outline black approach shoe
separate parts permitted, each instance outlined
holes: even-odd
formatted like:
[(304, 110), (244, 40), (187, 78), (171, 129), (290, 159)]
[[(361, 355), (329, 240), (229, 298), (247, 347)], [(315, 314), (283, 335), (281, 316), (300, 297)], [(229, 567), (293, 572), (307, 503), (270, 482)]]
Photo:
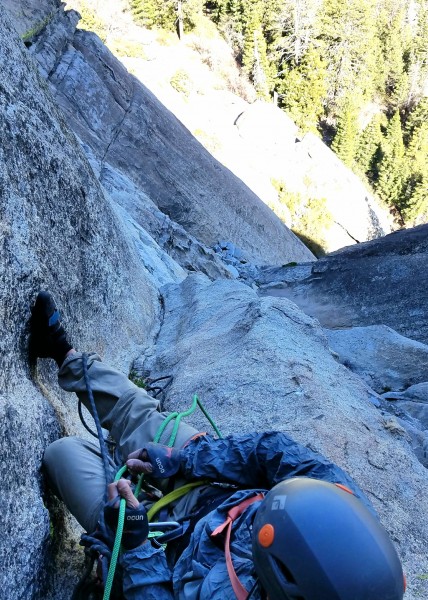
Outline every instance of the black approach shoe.
[(32, 314), (30, 322), (30, 355), (32, 359), (38, 358), (53, 358), (57, 363), (60, 368), (68, 351), (72, 349), (72, 345), (68, 342), (66, 332), (60, 321), (60, 315), (52, 295), (48, 291), (43, 291), (38, 294), (34, 305), (31, 309)]

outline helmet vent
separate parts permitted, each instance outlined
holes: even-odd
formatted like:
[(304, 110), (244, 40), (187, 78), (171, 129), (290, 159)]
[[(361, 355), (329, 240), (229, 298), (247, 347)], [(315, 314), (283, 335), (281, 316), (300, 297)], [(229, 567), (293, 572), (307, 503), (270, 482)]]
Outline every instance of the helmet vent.
[(275, 560), (276, 563), (282, 574), (288, 583), (292, 583), (295, 584), (296, 582), (291, 572), (286, 566), (285, 564), (278, 560)]
[(305, 600), (305, 598), (299, 593), (299, 589), (296, 581), (290, 570), (289, 570), (287, 566), (276, 558), (272, 558), (277, 570), (279, 570), (281, 575), (284, 579), (284, 583), (286, 586), (287, 592), (287, 600)]

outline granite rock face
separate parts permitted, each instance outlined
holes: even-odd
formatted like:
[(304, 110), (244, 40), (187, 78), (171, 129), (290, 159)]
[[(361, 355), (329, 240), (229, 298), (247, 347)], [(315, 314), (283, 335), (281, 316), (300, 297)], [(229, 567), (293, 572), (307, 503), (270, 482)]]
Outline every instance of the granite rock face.
[[(48, 288), (59, 298), (72, 339), (79, 348), (95, 348), (119, 368), (129, 369), (130, 359), (154, 328), (159, 310), (157, 291), (120, 222), (111, 201), (106, 197), (74, 136), (69, 130), (17, 34), (2, 10), (0, 18), (0, 242), (0, 426), (2, 478), (0, 552), (0, 595), (9, 600), (46, 597), (48, 574), (54, 570), (48, 512), (43, 501), (44, 489), (40, 472), (41, 458), (46, 445), (65, 431), (74, 431), (66, 423), (68, 411), (76, 413), (75, 400), (60, 398), (48, 360), (41, 363), (38, 370), (30, 369), (27, 352), (29, 309), (39, 290)], [(64, 593), (65, 572), (57, 588)], [(180, 280), (171, 276), (166, 281)]]
[(420, 462), (428, 469), (428, 383), (425, 382), (411, 386), (402, 392), (390, 391), (383, 393), (382, 397), (387, 403), (386, 408), (390, 413), (394, 414), (402, 427), (408, 432), (414, 452)]
[(254, 262), (261, 264), (313, 259), (312, 254), (300, 241), (245, 184), (211, 156), (180, 122), (162, 105), (152, 93), (126, 70), (95, 34), (80, 30), (72, 31), (76, 12), (58, 13), (30, 49), (40, 65), (42, 74), (47, 77), (57, 101), (66, 115), (68, 123), (84, 144), (88, 145), (102, 166), (107, 165), (121, 177), (125, 176), (163, 212), (206, 246), (212, 247), (220, 237), (227, 237), (239, 245)]
[(339, 355), (340, 362), (364, 379), (372, 389), (379, 393), (391, 390), (399, 392), (415, 384), (428, 381), (428, 346), (400, 335), (389, 327), (378, 325), (364, 327), (354, 327), (349, 329), (325, 330), (331, 348)]
[[(426, 491), (428, 472), (416, 458), (410, 438), (394, 417), (374, 407), (372, 391), (362, 380), (336, 361), (329, 349), (327, 340), (318, 322), (301, 312), (296, 305), (284, 298), (260, 298), (255, 291), (238, 282), (224, 281), (211, 282), (201, 275), (190, 275), (180, 284), (169, 284), (164, 290), (165, 314), (154, 352), (138, 364), (143, 373), (145, 368), (153, 376), (170, 375), (174, 377), (166, 409), (183, 410), (189, 406), (194, 393), (198, 394), (207, 409), (214, 417), (223, 435), (238, 431), (279, 429), (324, 454), (350, 472), (372, 501), (397, 545), (409, 580), (408, 598), (423, 597), (427, 590), (427, 583), (416, 576), (427, 570), (428, 524), (425, 517), (428, 506)], [(192, 416), (192, 423), (203, 431), (209, 427), (202, 414)]]
[[(48, 288), (56, 294), (75, 347), (99, 352), (112, 365), (128, 373), (133, 357), (140, 372), (154, 377), (171, 373), (174, 378), (165, 408), (187, 408), (194, 392), (198, 393), (224, 433), (242, 430), (280, 429), (327, 456), (349, 471), (372, 500), (401, 555), (409, 581), (408, 600), (427, 597), (428, 473), (419, 454), (428, 448), (416, 422), (424, 424), (425, 388), (408, 388), (407, 397), (381, 398), (357, 375), (336, 361), (320, 323), (286, 298), (261, 297), (251, 284), (267, 291), (292, 291), (305, 307), (329, 305), (330, 326), (339, 327), (349, 312), (348, 326), (386, 323), (406, 335), (426, 342), (426, 227), (406, 232), (311, 263), (261, 270), (250, 263), (313, 259), (293, 237), (252, 200), (243, 208), (241, 185), (189, 140), (187, 131), (143, 88), (138, 85), (93, 35), (74, 31), (76, 15), (58, 10), (42, 32), (30, 40), (46, 84), (4, 12), (0, 14), (0, 375), (0, 430), (3, 483), (1, 496), (0, 587), (7, 600), (30, 599), (62, 600), (69, 597), (83, 558), (71, 521), (49, 494), (39, 467), (45, 446), (61, 435), (83, 434), (77, 419), (75, 399), (59, 390), (49, 360), (29, 365), (27, 353), (29, 308), (40, 288)], [(28, 13), (20, 32), (37, 22), (37, 2), (22, 2)], [(39, 5), (42, 19), (60, 4), (46, 0)], [(415, 402), (422, 405), (408, 417), (397, 403)], [(208, 232), (219, 241), (216, 254), (209, 249)], [(193, 424), (206, 430), (205, 420), (195, 414)], [(230, 279), (238, 273), (250, 286)], [(136, 132), (135, 121), (141, 119), (142, 129)], [(212, 202), (218, 202), (218, 212), (212, 212)], [(188, 165), (199, 156), (193, 171)], [(177, 162), (171, 172), (168, 161)]]
[(230, 278), (231, 275), (226, 266), (217, 256), (214, 251), (190, 234), (180, 225), (169, 218), (165, 213), (161, 212), (149, 197), (143, 193), (129, 179), (112, 168), (108, 164), (104, 164), (102, 168), (98, 164), (100, 173), (99, 178), (104, 188), (115, 201), (123, 208), (124, 212), (133, 218), (156, 242), (171, 258), (188, 272), (199, 271), (214, 279), (220, 277)]
[(428, 468), (428, 398), (427, 394), (428, 386), (428, 346), (405, 337), (386, 326), (375, 325), (339, 330), (325, 330), (330, 347), (337, 355), (340, 362), (363, 379), (369, 386), (389, 402), (382, 406), (396, 418), (399, 424), (407, 433), (416, 456), (424, 466)]
[[(339, 159), (335, 153), (317, 136), (312, 133), (307, 133), (302, 137), (292, 120), (281, 110), (271, 104), (257, 102), (247, 107), (237, 119), (235, 123), (244, 147), (241, 152), (246, 154), (248, 162), (252, 163), (254, 171), (253, 178), (268, 180), (273, 178), (283, 181), (287, 191), (300, 195), (304, 198), (325, 199), (325, 210), (329, 212), (332, 218), (331, 226), (323, 232), (324, 248), (328, 253), (347, 245), (380, 237), (392, 231), (392, 220), (387, 210), (381, 207), (372, 194), (357, 175)], [(289, 224), (289, 218), (284, 221)], [(234, 151), (239, 156), (240, 152)]]
[(54, 16), (61, 8), (61, 0), (2, 0), (2, 7), (10, 16), (14, 27), (21, 36), (32, 38), (43, 29), (46, 25)]
[(402, 392), (388, 391), (383, 394), (383, 398), (394, 403), (395, 405), (403, 410), (414, 418), (419, 420), (422, 425), (424, 430), (428, 431), (428, 382), (424, 382), (422, 383), (413, 385)]
[(373, 325), (387, 325), (402, 335), (423, 343), (428, 343), (428, 304), (426, 297), (428, 286), (428, 224), (411, 229), (398, 231), (379, 239), (349, 247), (333, 253), (311, 265), (299, 266), (295, 277), (292, 267), (262, 270), (258, 279), (261, 293), (286, 297), (295, 302), (307, 313), (317, 318), (328, 329), (342, 329)]

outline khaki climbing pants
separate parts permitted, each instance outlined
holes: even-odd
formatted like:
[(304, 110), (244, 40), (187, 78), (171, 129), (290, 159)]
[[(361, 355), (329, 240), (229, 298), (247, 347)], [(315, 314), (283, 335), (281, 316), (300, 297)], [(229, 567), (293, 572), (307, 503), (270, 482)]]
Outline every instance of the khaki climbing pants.
[[(108, 429), (118, 448), (123, 462), (131, 452), (144, 446), (147, 442), (152, 441), (168, 414), (160, 412), (158, 401), (150, 396), (142, 389), (133, 384), (124, 374), (104, 364), (97, 354), (88, 354), (88, 375), (98, 413), (103, 428)], [(104, 504), (104, 497), (106, 486), (106, 478), (98, 443), (74, 437), (65, 437), (54, 442), (46, 449), (43, 460), (50, 484), (58, 497), (64, 501), (70, 511), (86, 531), (90, 532), (95, 529), (100, 511)], [(91, 412), (83, 374), (82, 353), (74, 353), (65, 360), (58, 373), (59, 384), (66, 391), (75, 392), (87, 409)], [(189, 513), (203, 489), (199, 488), (179, 501), (175, 507), (171, 519)], [(198, 430), (181, 421), (174, 447), (182, 447)], [(174, 424), (172, 421), (167, 427), (159, 443), (167, 444)], [(116, 468), (111, 466), (110, 481), (114, 478)], [(179, 487), (183, 482), (178, 480), (175, 487)]]

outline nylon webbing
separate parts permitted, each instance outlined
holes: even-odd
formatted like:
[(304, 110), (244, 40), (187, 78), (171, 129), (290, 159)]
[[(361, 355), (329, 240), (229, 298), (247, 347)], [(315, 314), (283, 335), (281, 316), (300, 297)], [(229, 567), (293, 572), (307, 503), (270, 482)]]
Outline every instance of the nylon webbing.
[(201, 480), (195, 482), (191, 482), (180, 487), (174, 490), (160, 499), (151, 507), (147, 513), (149, 523), (153, 518), (161, 509), (175, 501), (183, 496), (193, 489), (200, 486), (207, 485), (209, 482)]
[(233, 523), (249, 506), (258, 501), (263, 500), (264, 496), (261, 492), (255, 496), (248, 498), (239, 504), (231, 508), (228, 512), (228, 516), (225, 522), (217, 527), (212, 533), (210, 537), (215, 537), (221, 533), (226, 529), (225, 548), (226, 565), (233, 590), (238, 600), (247, 600), (249, 596), (249, 592), (244, 588), (237, 575), (233, 565), (230, 548), (230, 544), (231, 532)]

